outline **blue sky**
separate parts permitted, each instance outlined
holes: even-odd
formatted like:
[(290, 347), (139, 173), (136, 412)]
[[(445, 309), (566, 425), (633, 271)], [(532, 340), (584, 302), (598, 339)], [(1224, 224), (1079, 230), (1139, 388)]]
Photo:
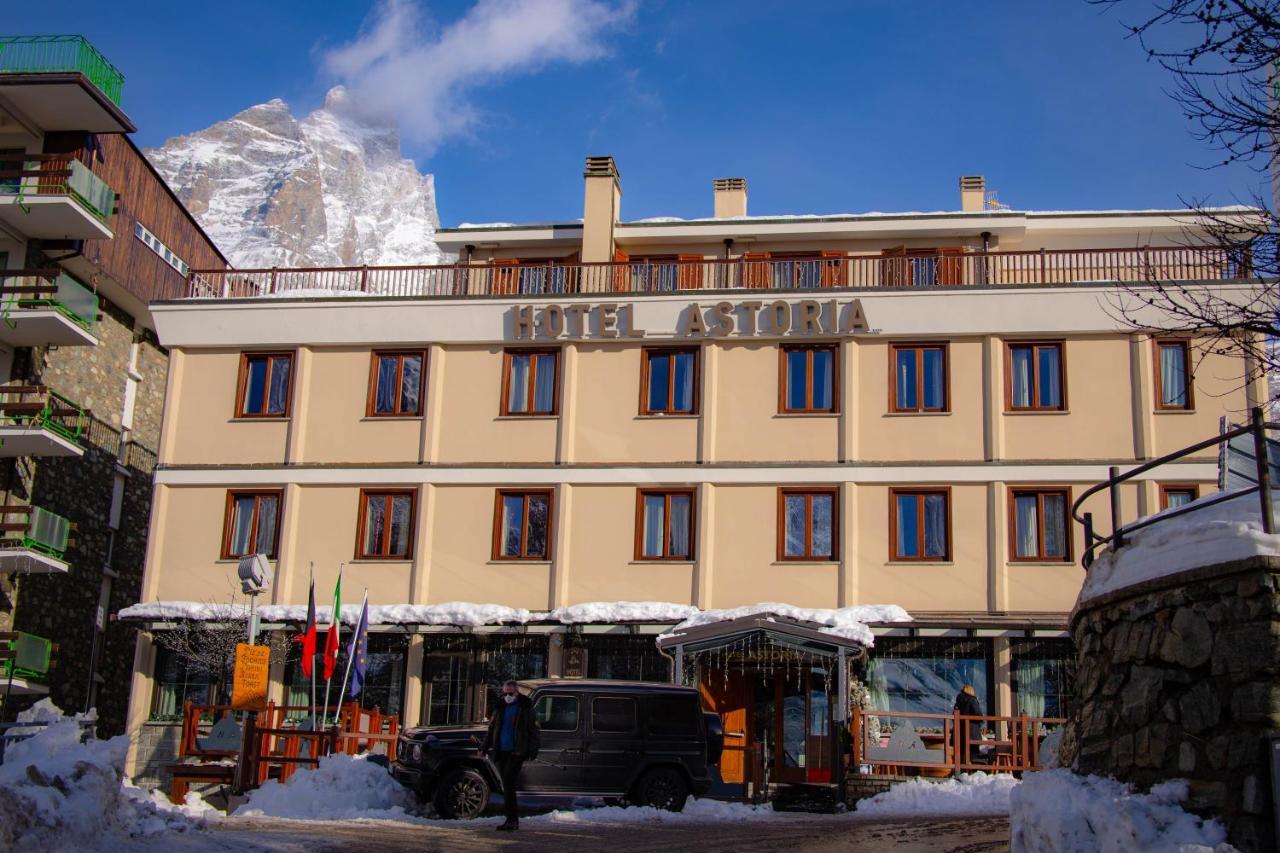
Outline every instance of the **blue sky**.
[[(612, 153), (622, 173), (624, 218), (710, 215), (713, 177), (745, 176), (753, 214), (955, 209), (959, 174), (982, 173), (1003, 201), (1019, 209), (1178, 206), (1180, 196), (1230, 204), (1259, 188), (1259, 176), (1246, 168), (1204, 170), (1214, 160), (1164, 93), (1172, 81), (1124, 36), (1119, 22), (1141, 10), (1134, 0), (1118, 15), (1077, 0), (960, 3), (925, 0), (676, 2), (669, 0), (545, 0), (594, 21), (560, 43), (552, 31), (528, 37), (553, 40), (520, 58), (521, 37), (476, 35), (459, 63), (447, 49), (407, 57), (418, 43), (430, 45), (453, 25), (457, 36), (476, 20), (475, 0), (419, 2), (417, 31), (401, 27), (397, 45), (378, 43), (378, 26), (391, 12), (364, 0), (226, 0), (201, 4), (64, 0), (47, 4), (18, 4), (4, 14), (8, 34), (81, 32), (127, 75), (122, 104), (138, 126), (142, 146), (198, 129), (256, 103), (281, 96), (302, 116), (340, 79), (354, 80), (400, 113), (407, 126), (404, 152), (436, 176), (441, 222), (570, 220), (581, 216), (583, 156)], [(380, 79), (355, 51), (383, 49)]]

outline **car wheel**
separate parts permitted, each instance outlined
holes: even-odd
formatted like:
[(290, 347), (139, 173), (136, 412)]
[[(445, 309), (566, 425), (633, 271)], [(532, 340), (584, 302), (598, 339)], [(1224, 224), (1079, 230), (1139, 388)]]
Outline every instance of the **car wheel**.
[(638, 804), (675, 812), (683, 810), (688, 794), (688, 786), (681, 772), (671, 768), (656, 768), (646, 773), (637, 784), (633, 801)]
[(446, 775), (437, 786), (433, 799), (436, 812), (443, 818), (452, 819), (470, 819), (480, 816), (487, 806), (490, 792), (489, 784), (479, 772), (471, 769), (458, 769)]

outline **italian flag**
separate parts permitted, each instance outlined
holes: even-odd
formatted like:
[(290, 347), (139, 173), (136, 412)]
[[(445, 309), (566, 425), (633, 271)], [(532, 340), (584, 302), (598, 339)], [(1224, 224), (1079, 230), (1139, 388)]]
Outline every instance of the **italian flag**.
[(335, 588), (330, 624), (327, 633), (323, 658), (323, 670), (326, 681), (330, 680), (336, 666), (340, 637), (340, 605), (341, 575), (340, 571)]

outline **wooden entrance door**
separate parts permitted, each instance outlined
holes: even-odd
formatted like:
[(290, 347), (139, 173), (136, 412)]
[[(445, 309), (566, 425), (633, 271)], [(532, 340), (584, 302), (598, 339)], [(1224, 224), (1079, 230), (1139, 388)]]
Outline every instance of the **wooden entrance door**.
[(742, 673), (729, 673), (727, 679), (723, 673), (712, 670), (705, 675), (700, 688), (705, 705), (721, 716), (724, 732), (724, 746), (719, 766), (722, 781), (728, 784), (742, 784), (748, 781), (750, 774), (747, 760), (749, 740), (749, 683)]

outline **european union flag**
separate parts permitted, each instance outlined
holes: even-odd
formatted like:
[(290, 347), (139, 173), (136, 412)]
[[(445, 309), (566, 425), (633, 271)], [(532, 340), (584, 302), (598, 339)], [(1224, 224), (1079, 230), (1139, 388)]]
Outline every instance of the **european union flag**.
[(362, 689), (365, 678), (368, 640), (368, 604), (366, 596), (362, 609), (358, 626), (347, 652), (352, 663), (351, 668), (352, 673), (350, 681), (349, 692), (350, 696), (354, 697), (359, 695)]

